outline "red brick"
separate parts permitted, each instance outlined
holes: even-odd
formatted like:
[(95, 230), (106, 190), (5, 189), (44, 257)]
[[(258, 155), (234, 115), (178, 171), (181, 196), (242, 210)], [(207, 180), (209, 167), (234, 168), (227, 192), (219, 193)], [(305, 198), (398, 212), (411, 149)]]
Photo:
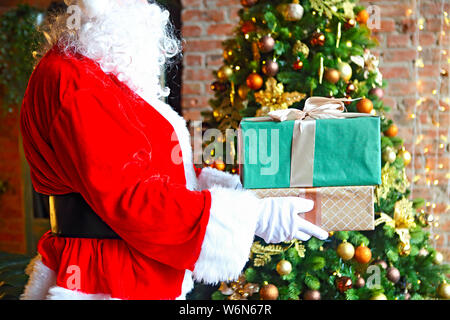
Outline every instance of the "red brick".
[(210, 81), (214, 80), (214, 78), (213, 71), (209, 69), (186, 69), (184, 73), (184, 75), (185, 79), (189, 79), (191, 81)]
[(436, 44), (436, 36), (434, 33), (428, 32), (421, 32), (419, 38), (419, 44), (423, 47), (430, 46)]
[(188, 110), (194, 108), (203, 108), (208, 107), (208, 102), (209, 98), (204, 96), (196, 96), (192, 97), (183, 97), (182, 102), (182, 106), (184, 110)]
[(184, 58), (186, 63), (189, 67), (198, 67), (203, 66), (203, 62), (204, 60), (203, 55), (199, 54), (193, 54), (187, 53), (189, 54), (185, 54)]
[(422, 77), (439, 77), (440, 73), (440, 71), (437, 67), (436, 65), (424, 65), (424, 67), (423, 68), (419, 68), (419, 76)]
[(189, 26), (188, 24), (188, 26), (184, 26), (182, 29), (182, 33), (183, 37), (197, 37), (201, 35), (202, 33), (202, 29), (200, 26), (194, 25)]
[(206, 56), (206, 66), (209, 67), (220, 67), (223, 63), (223, 56), (218, 54), (214, 55), (210, 55)]
[(404, 96), (412, 94), (414, 94), (416, 91), (415, 83), (413, 82), (395, 82), (391, 81), (389, 86), (386, 89), (386, 94), (390, 95), (391, 96)]
[(380, 70), (383, 75), (383, 78), (386, 79), (396, 78), (399, 79), (408, 79), (410, 76), (410, 72), (408, 68), (399, 66), (400, 67), (380, 67)]
[(389, 49), (384, 51), (383, 57), (383, 61), (388, 62), (409, 61), (413, 61), (416, 57), (417, 52), (416, 50), (411, 48), (409, 49), (405, 49), (401, 48), (403, 49)]
[(185, 52), (202, 52), (200, 53), (207, 52), (223, 50), (221, 45), (222, 41), (220, 40), (188, 40), (184, 48)]
[(377, 33), (382, 32), (391, 32), (395, 31), (395, 21), (391, 19), (382, 19), (380, 22), (380, 27), (377, 29), (372, 29), (372, 31)]
[(409, 45), (411, 36), (407, 34), (394, 34), (392, 35), (388, 35), (387, 38), (387, 43), (388, 47), (405, 47)]
[(210, 35), (231, 35), (233, 30), (236, 26), (235, 24), (213, 24), (208, 27), (207, 34)]
[(181, 0), (181, 1), (183, 8), (197, 7), (201, 6), (201, 5), (203, 1), (201, 0)]
[(185, 23), (192, 22), (196, 22), (203, 21), (211, 23), (212, 21), (216, 22), (220, 22), (224, 20), (225, 19), (225, 15), (223, 10), (205, 10), (191, 9), (187, 9), (183, 11), (182, 16), (182, 21)]
[(185, 95), (200, 95), (203, 93), (202, 88), (202, 84), (200, 83), (192, 83), (186, 82), (182, 84), (182, 94)]

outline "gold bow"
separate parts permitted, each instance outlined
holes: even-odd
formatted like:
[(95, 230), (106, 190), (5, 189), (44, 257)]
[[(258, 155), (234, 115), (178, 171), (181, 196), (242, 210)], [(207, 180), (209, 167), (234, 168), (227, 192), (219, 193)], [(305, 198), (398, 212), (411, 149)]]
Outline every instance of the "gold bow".
[(375, 220), (375, 227), (382, 223), (384, 223), (393, 228), (399, 237), (400, 242), (404, 245), (404, 248), (410, 248), (410, 236), (409, 229), (415, 226), (414, 218), (414, 214), (412, 206), (412, 202), (404, 198), (401, 200), (396, 202), (394, 210), (394, 218), (384, 213), (380, 213), (380, 218)]
[(344, 118), (367, 117), (371, 117), (371, 114), (363, 113), (355, 113), (345, 112), (346, 110), (344, 103), (358, 100), (361, 98), (355, 99), (340, 98), (310, 97), (305, 101), (305, 105), (303, 110), (289, 108), (289, 109), (271, 111), (268, 114), (271, 118), (277, 121), (279, 121), (313, 119), (333, 119)]

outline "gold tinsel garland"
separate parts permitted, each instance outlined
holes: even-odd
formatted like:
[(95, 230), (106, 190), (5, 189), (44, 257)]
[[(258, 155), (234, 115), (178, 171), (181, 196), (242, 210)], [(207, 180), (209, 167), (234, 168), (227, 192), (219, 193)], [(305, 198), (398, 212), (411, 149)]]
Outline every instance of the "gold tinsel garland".
[(294, 239), (294, 240), (287, 242), (283, 242), (289, 246), (286, 247), (282, 245), (274, 245), (272, 244), (264, 246), (258, 241), (254, 242), (251, 248), (250, 258), (253, 259), (253, 263), (255, 267), (261, 267), (271, 261), (272, 256), (280, 254), (287, 250), (293, 246), (297, 252), (300, 258), (305, 256), (305, 248), (299, 240)]
[[(325, 14), (330, 20), (334, 16), (340, 19), (354, 19), (354, 10), (355, 4), (349, 1), (345, 0), (310, 0), (311, 7), (320, 15)], [(343, 13), (338, 10), (342, 9)]]
[(399, 170), (393, 166), (389, 163), (386, 163), (381, 172), (381, 180), (382, 182), (380, 186), (377, 186), (375, 191), (377, 200), (378, 202), (382, 198), (386, 198), (391, 188), (396, 190), (402, 193), (405, 193), (407, 188), (408, 188), (409, 184), (406, 174), (405, 168)]
[(375, 220), (375, 227), (382, 223), (384, 223), (389, 226), (395, 229), (395, 231), (399, 237), (400, 243), (403, 253), (409, 252), (410, 248), (410, 234), (409, 230), (416, 226), (414, 219), (414, 211), (412, 201), (404, 198), (395, 203), (393, 218), (385, 213), (380, 213), (380, 217)]
[(272, 77), (269, 77), (266, 82), (266, 86), (265, 90), (259, 91), (254, 94), (256, 102), (263, 106), (257, 112), (257, 116), (263, 116), (272, 111), (282, 109), (286, 109), (293, 104), (302, 100), (306, 97), (306, 94), (294, 91), (295, 92), (284, 92), (284, 87), (282, 83), (277, 83), (276, 79)]

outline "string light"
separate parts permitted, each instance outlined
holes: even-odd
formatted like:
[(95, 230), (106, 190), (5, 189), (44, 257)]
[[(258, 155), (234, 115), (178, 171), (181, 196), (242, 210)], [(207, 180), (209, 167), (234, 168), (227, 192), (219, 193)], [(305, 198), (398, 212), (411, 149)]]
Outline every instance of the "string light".
[[(432, 64), (439, 68), (440, 74), (438, 78), (436, 87), (432, 89), (427, 89), (420, 77), (420, 69), (425, 67), (423, 54), (424, 50), (420, 42), (421, 33), (426, 27), (426, 20), (421, 14), (421, 0), (412, 0), (412, 7), (406, 11), (406, 15), (416, 21), (417, 28), (415, 30), (413, 39), (413, 44), (416, 49), (416, 53), (414, 65), (413, 80), (417, 87), (415, 94), (415, 101), (414, 108), (408, 115), (409, 120), (412, 121), (413, 130), (412, 145), (412, 164), (411, 168), (412, 174), (411, 192), (414, 196), (413, 190), (417, 187), (419, 183), (425, 183), (430, 188), (431, 202), (426, 203), (427, 207), (431, 207), (432, 215), (438, 201), (437, 197), (442, 191), (442, 179), (438, 179), (444, 166), (440, 158), (445, 151), (450, 135), (449, 126), (447, 126), (447, 135), (443, 134), (441, 130), (441, 117), (446, 116), (450, 118), (449, 108), (443, 105), (442, 101), (450, 102), (450, 77), (448, 77), (448, 67), (444, 67), (447, 63), (450, 64), (450, 57), (448, 57), (448, 47), (443, 47), (443, 43), (449, 43), (444, 38), (449, 35), (443, 27), (450, 25), (450, 20), (448, 16), (448, 12), (444, 10), (444, 5), (446, 0), (439, 1), (441, 10), (440, 27), (438, 38), (439, 53), (436, 58), (438, 61)], [(433, 143), (422, 144), (425, 139), (422, 133), (423, 127), (427, 128), (427, 136), (431, 136), (433, 131), (429, 131), (430, 125), (424, 121), (428, 118), (431, 118), (431, 124), (434, 128), (435, 137), (433, 139)], [(446, 180), (447, 198), (450, 199), (450, 172), (445, 174)], [(431, 226), (430, 233), (432, 239), (437, 239), (433, 232), (433, 226)], [(443, 86), (442, 82), (446, 77), (449, 81), (447, 86)], [(447, 199), (446, 210), (450, 210), (450, 205)], [(433, 159), (429, 166), (427, 163), (427, 159)], [(448, 88), (449, 92), (443, 92), (444, 88)], [(426, 177), (422, 177), (420, 173), (424, 173)], [(424, 102), (428, 103), (424, 107)]]

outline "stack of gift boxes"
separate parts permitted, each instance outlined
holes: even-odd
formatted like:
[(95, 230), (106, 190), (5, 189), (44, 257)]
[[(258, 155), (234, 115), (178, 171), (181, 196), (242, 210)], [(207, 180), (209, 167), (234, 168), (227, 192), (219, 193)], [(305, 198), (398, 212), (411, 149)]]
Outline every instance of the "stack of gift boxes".
[(374, 186), (381, 184), (380, 118), (368, 115), (353, 117), (316, 119), (309, 117), (299, 120), (274, 121), (273, 117), (244, 118), (240, 123), (238, 150), (240, 162), (240, 172), (243, 188), (252, 190), (258, 197), (280, 197), (297, 196), (314, 200), (315, 206), (313, 210), (303, 215), (304, 218), (328, 231), (374, 230)]

